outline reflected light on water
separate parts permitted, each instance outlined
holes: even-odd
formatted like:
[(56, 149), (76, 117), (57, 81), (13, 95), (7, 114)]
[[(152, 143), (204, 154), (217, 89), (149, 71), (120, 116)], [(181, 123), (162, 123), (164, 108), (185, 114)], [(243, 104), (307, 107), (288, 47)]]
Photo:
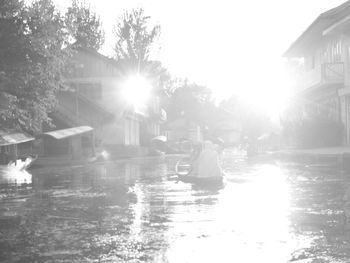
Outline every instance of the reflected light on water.
[[(10, 251), (4, 256), (12, 260), (14, 253), (25, 263), (28, 256), (37, 257), (32, 251), (42, 249), (39, 261), (86, 262), (100, 262), (101, 258), (107, 262), (233, 262), (267, 262), (271, 263), (290, 262), (310, 262), (323, 252), (314, 252), (319, 244), (329, 246), (323, 235), (328, 234), (327, 239), (342, 238), (341, 227), (340, 215), (321, 214), (324, 209), (329, 209), (330, 189), (334, 191), (332, 199), (337, 198), (343, 181), (332, 181), (331, 189), (320, 181), (310, 190), (311, 185), (299, 180), (299, 173), (308, 178), (309, 172), (303, 168), (294, 170), (283, 164), (276, 165), (247, 162), (243, 159), (231, 166), (223, 166), (227, 175), (224, 187), (204, 187), (176, 180), (167, 175), (167, 168), (175, 166), (176, 158), (166, 165), (151, 160), (113, 163), (100, 165), (32, 171), (34, 180), (34, 187), (14, 187), (8, 183), (31, 183), (31, 175), (25, 171), (13, 170), (2, 171), (0, 178), (5, 185), (2, 189), (4, 196), (0, 205), (0, 211), (11, 227), (3, 226), (2, 230), (7, 231), (2, 240), (6, 246), (19, 249)], [(310, 204), (316, 203), (326, 205), (310, 211)], [(347, 243), (341, 244), (337, 241), (333, 246), (338, 250), (339, 244), (348, 249)], [(32, 239), (33, 230), (39, 234), (38, 239)], [(34, 241), (23, 246), (22, 240)], [(24, 217), (27, 223), (18, 227)], [(22, 227), (27, 234), (23, 234)]]
[(134, 219), (132, 224), (130, 228), (132, 236), (136, 239), (141, 239), (142, 223), (143, 222), (142, 217), (145, 213), (144, 211), (145, 209), (144, 194), (142, 190), (139, 185), (135, 185), (133, 189), (133, 191), (135, 194), (137, 198), (137, 202), (131, 207), (134, 213)]
[[(199, 208), (193, 212), (196, 216), (194, 225), (186, 227), (186, 236), (176, 239), (170, 249), (168, 256), (169, 262), (219, 262), (286, 262), (290, 258), (290, 254), (296, 246), (289, 230), (289, 219), (290, 191), (287, 179), (279, 167), (272, 165), (259, 166), (252, 176), (250, 181), (246, 183), (229, 183), (217, 196), (218, 200), (216, 206)], [(200, 228), (197, 222), (203, 222)], [(198, 217), (202, 217), (202, 221)]]
[(0, 170), (0, 184), (31, 184), (32, 182), (32, 175), (25, 170), (21, 170), (17, 169), (14, 167), (2, 167)]

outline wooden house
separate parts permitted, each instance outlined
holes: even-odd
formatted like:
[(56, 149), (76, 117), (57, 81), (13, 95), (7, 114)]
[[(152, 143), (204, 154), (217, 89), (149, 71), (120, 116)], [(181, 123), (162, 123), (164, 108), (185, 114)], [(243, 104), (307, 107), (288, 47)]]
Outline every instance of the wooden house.
[(146, 107), (137, 109), (126, 100), (123, 96), (123, 84), (126, 77), (119, 62), (102, 55), (94, 50), (86, 48), (77, 48), (72, 60), (73, 70), (65, 75), (65, 84), (58, 96), (58, 106), (56, 110), (52, 115), (57, 129), (65, 129), (80, 126), (91, 126), (94, 130), (95, 144), (116, 153), (121, 152), (127, 153), (130, 149), (135, 154), (140, 148), (141, 138), (141, 130), (147, 120), (148, 126), (154, 130), (152, 136), (160, 135), (158, 125), (152, 125), (150, 118), (153, 113), (158, 112), (156, 98), (152, 108)]
[(344, 131), (344, 136), (343, 140), (344, 144), (350, 144), (350, 0), (341, 5), (323, 13), (308, 27), (290, 47), (285, 53), (284, 56), (290, 59), (297, 59), (301, 61), (303, 67), (302, 72), (296, 81), (295, 88), (298, 100), (302, 102), (302, 106), (305, 114), (310, 114), (317, 112), (326, 115), (342, 124)]

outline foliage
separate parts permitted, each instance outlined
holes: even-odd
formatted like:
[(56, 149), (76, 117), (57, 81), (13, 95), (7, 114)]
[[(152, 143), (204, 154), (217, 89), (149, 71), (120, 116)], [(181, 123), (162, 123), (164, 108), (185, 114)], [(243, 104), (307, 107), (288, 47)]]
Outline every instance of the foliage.
[(342, 138), (343, 128), (340, 122), (322, 114), (315, 114), (315, 115), (307, 117), (300, 118), (299, 120), (290, 121), (284, 120), (283, 123), (284, 131), (284, 135), (295, 143), (297, 147), (305, 148), (326, 147), (335, 146), (339, 146), (342, 142)]
[(208, 88), (194, 83), (190, 83), (186, 80), (180, 79), (173, 79), (172, 82), (168, 86), (166, 91), (169, 97), (165, 102), (163, 106), (166, 110), (169, 122), (175, 121), (179, 119), (183, 119), (197, 124), (206, 130), (209, 135), (212, 131), (212, 130), (220, 120), (222, 112), (215, 104), (213, 99), (211, 90)]
[(56, 10), (51, 0), (40, 0), (32, 2), (30, 5), (25, 5), (23, 1), (16, 0), (0, 1), (0, 90), (1, 100), (0, 119), (2, 127), (13, 128), (21, 128), (28, 131), (34, 132), (40, 130), (40, 124), (43, 122), (51, 122), (47, 114), (55, 106), (56, 102), (55, 94), (59, 87), (61, 82), (61, 75), (65, 60), (69, 54), (69, 50), (67, 46), (68, 35), (65, 29), (64, 20), (60, 13)]
[(343, 128), (341, 123), (336, 118), (329, 107), (323, 107), (318, 104), (312, 104), (307, 106), (301, 99), (295, 99), (290, 105), (288, 109), (282, 117), (281, 122), (285, 139), (291, 143), (298, 147), (307, 148), (337, 146), (342, 143)]
[(117, 59), (129, 60), (135, 63), (142, 63), (148, 60), (152, 46), (160, 34), (160, 25), (150, 26), (149, 21), (150, 17), (145, 15), (144, 11), (141, 7), (137, 9), (133, 9), (131, 12), (125, 11), (121, 18), (119, 20), (115, 28), (115, 33), (117, 37), (117, 42), (114, 49)]
[(104, 32), (102, 28), (102, 24), (100, 18), (91, 10), (89, 5), (88, 7), (85, 2), (81, 2), (78, 0), (73, 0), (72, 6), (68, 8), (66, 15), (66, 22), (67, 26), (70, 30), (75, 40), (77, 45), (84, 47), (91, 48), (97, 51), (101, 48), (104, 43)]
[(225, 101), (221, 101), (220, 107), (225, 109), (230, 112), (236, 117), (236, 121), (239, 120), (242, 127), (242, 137), (254, 143), (261, 135), (271, 132), (272, 126), (271, 120), (264, 113), (253, 108), (245, 103), (236, 96), (232, 96), (232, 97)]

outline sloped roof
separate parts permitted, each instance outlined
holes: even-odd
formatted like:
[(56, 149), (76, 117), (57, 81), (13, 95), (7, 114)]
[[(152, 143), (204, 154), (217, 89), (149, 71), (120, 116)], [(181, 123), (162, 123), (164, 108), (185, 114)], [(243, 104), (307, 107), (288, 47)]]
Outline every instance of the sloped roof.
[(119, 67), (119, 63), (114, 59), (106, 56), (91, 48), (85, 47), (81, 47), (77, 46), (73, 48), (78, 52), (84, 52), (104, 61), (111, 64), (116, 65), (114, 66)]
[(26, 142), (31, 141), (33, 141), (35, 138), (23, 132), (7, 130), (0, 130), (0, 146), (3, 146), (17, 144)]
[(282, 56), (289, 57), (299, 57), (303, 56), (303, 52), (314, 43), (321, 40), (323, 31), (332, 25), (346, 16), (350, 14), (350, 1), (346, 1), (346, 2), (337, 7), (336, 7), (325, 12), (318, 16), (316, 20), (309, 26), (289, 48)]
[(43, 133), (43, 134), (39, 136), (49, 136), (57, 140), (66, 138), (81, 134), (88, 132), (93, 130), (93, 128), (89, 126), (80, 126), (78, 127), (71, 128), (65, 129), (57, 130)]

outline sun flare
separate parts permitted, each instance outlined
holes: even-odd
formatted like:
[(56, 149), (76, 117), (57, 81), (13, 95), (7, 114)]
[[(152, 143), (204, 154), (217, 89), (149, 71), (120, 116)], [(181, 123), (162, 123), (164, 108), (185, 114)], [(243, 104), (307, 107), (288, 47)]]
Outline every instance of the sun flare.
[(149, 99), (151, 94), (152, 87), (150, 83), (142, 76), (138, 74), (137, 75), (131, 76), (127, 78), (123, 85), (122, 90), (122, 97), (130, 104), (137, 108), (144, 106)]

